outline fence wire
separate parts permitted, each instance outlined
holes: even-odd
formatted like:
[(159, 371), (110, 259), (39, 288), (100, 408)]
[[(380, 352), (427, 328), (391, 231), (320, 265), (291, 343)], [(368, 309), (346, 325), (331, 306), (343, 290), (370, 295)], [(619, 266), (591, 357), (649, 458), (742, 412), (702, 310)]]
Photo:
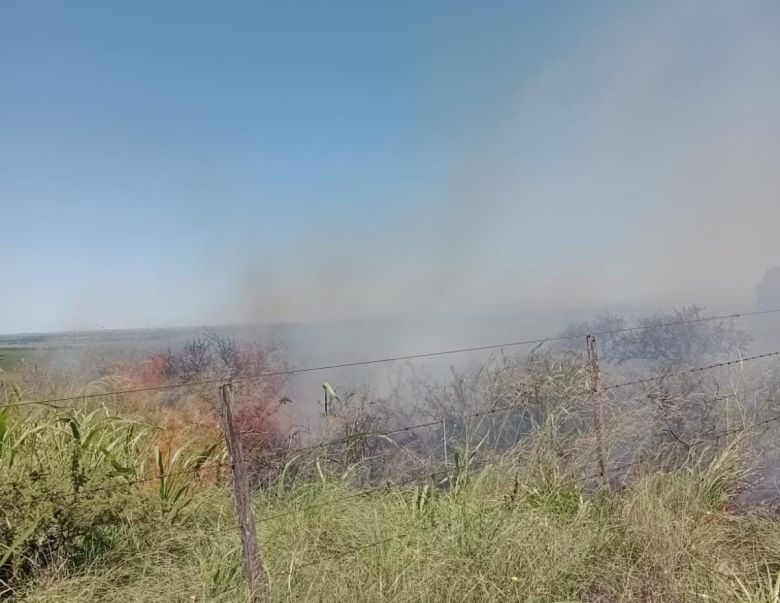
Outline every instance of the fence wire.
[(554, 336), (478, 346), (466, 347), (342, 363), (264, 372), (246, 376), (226, 377), (198, 380), (155, 386), (132, 388), (27, 401), (21, 401), (9, 404), (0, 405), (0, 409), (32, 405), (53, 406), (63, 402), (73, 402), (105, 397), (164, 391), (208, 385), (219, 384), (229, 381), (237, 382), (258, 380), (275, 377), (369, 365), (381, 364), (474, 352), (541, 344), (579, 339), (588, 336), (604, 336), (724, 320), (728, 320), (780, 313), (780, 308), (765, 310), (739, 313), (645, 325), (577, 334)]

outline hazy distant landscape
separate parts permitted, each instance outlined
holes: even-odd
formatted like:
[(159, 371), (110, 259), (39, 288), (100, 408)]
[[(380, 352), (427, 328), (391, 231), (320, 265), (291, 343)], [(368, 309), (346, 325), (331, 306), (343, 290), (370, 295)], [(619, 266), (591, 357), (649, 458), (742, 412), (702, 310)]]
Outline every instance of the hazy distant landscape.
[[(178, 349), (187, 342), (211, 331), (245, 342), (249, 341), (278, 342), (284, 349), (290, 364), (301, 367), (337, 364), (379, 358), (412, 355), (426, 352), (511, 342), (542, 337), (558, 331), (569, 321), (592, 313), (570, 314), (571, 315), (469, 317), (367, 320), (267, 325), (242, 325), (164, 329), (108, 330), (35, 334), (0, 335), (0, 353), (6, 357), (5, 362), (18, 363), (23, 357), (28, 363), (37, 361), (72, 367), (85, 352), (99, 353), (108, 358), (121, 358)], [(363, 367), (358, 370), (342, 369), (332, 376), (334, 380), (345, 379), (354, 382), (368, 382), (384, 378), (386, 367), (375, 369)], [(457, 355), (433, 361), (433, 365), (439, 368), (485, 358), (483, 354)], [(314, 385), (315, 396), (319, 387), (318, 376), (306, 379), (305, 385)]]

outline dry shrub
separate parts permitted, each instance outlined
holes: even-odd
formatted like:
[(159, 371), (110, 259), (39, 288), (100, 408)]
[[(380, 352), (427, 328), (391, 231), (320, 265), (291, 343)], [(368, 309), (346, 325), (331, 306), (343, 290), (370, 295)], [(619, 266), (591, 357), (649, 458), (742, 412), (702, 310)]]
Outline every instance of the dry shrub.
[[(138, 389), (152, 391), (115, 395), (87, 401), (88, 404), (119, 408), (127, 415), (141, 417), (156, 428), (161, 450), (174, 450), (191, 443), (204, 445), (219, 438), (221, 433), (221, 404), (218, 398), (218, 388), (220, 379), (235, 380), (235, 403), (237, 424), (242, 435), (251, 475), (261, 473), (258, 467), (265, 464), (263, 457), (277, 453), (284, 449), (290, 423), (284, 390), (287, 382), (284, 375), (257, 377), (262, 374), (283, 372), (287, 367), (281, 346), (273, 343), (243, 342), (208, 330), (204, 336), (187, 342), (178, 349), (132, 356), (101, 364), (100, 375), (75, 388), (60, 389), (60, 395), (73, 393), (73, 389), (85, 394)], [(178, 388), (154, 390), (176, 384), (214, 380), (214, 383)], [(36, 384), (32, 377), (28, 382)]]

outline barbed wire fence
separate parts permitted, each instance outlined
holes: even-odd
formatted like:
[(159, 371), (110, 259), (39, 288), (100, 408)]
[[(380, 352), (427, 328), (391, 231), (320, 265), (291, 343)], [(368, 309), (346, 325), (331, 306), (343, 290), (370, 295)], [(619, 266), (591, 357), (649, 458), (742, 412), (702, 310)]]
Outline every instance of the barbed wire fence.
[[(251, 494), (247, 477), (241, 435), (245, 435), (235, 423), (232, 407), (233, 383), (252, 381), (297, 374), (445, 356), (465, 353), (513, 348), (581, 338), (584, 342), (588, 360), (587, 366), (598, 451), (598, 471), (584, 479), (602, 478), (608, 484), (608, 476), (643, 463), (638, 460), (609, 467), (603, 447), (602, 401), (605, 395), (620, 389), (664, 382), (687, 375), (747, 364), (758, 360), (780, 356), (780, 350), (722, 361), (653, 376), (604, 385), (598, 361), (597, 338), (625, 333), (779, 313), (779, 309), (675, 321), (571, 335), (565, 335), (380, 358), (335, 364), (268, 371), (230, 378), (203, 379), (149, 387), (128, 388), (101, 392), (85, 392), (77, 395), (31, 400), (20, 399), (0, 406), (0, 412), (19, 407), (40, 406), (57, 409), (63, 403), (189, 388), (216, 385), (222, 402), (223, 430), (229, 455), (227, 461), (203, 461), (179, 471), (161, 472), (154, 476), (126, 478), (119, 483), (71, 492), (59, 492), (28, 499), (25, 503), (31, 506), (47, 500), (87, 499), (92, 495), (117, 488), (125, 488), (178, 476), (199, 476), (209, 470), (229, 469), (239, 523), (247, 585), (251, 600), (259, 601), (267, 598), (268, 590), (255, 524), (273, 521), (322, 506), (331, 505), (375, 494), (389, 487), (401, 487), (417, 483), (421, 480), (453, 479), (450, 467), (434, 471), (421, 466), (404, 478), (360, 489), (342, 496), (300, 506), (287, 511), (255, 518), (250, 504)], [(370, 438), (388, 438), (409, 432), (457, 423), (465, 425), (468, 420), (500, 414), (526, 411), (526, 404), (511, 404), (470, 413), (458, 418), (444, 418), (395, 427), (391, 429), (364, 432), (285, 450), (264, 457), (265, 461), (279, 460)], [(780, 414), (734, 428), (717, 432), (713, 437), (726, 437), (753, 430), (780, 420)], [(354, 555), (361, 551), (404, 538), (408, 534), (400, 533), (368, 543), (346, 551), (336, 551), (333, 558)], [(301, 569), (322, 563), (325, 557), (297, 568)]]

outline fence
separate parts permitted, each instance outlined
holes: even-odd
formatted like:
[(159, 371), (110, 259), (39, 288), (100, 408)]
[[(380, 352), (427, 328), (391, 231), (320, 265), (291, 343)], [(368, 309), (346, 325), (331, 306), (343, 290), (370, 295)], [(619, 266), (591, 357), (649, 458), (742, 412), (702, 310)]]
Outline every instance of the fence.
[[(0, 410), (37, 405), (54, 408), (65, 402), (77, 402), (104, 397), (130, 395), (212, 385), (217, 386), (222, 406), (223, 429), (229, 454), (229, 462), (204, 462), (185, 470), (134, 479), (126, 479), (119, 483), (75, 492), (65, 492), (29, 499), (28, 505), (56, 497), (79, 499), (104, 490), (127, 487), (186, 474), (198, 474), (208, 469), (229, 468), (235, 501), (243, 553), (245, 575), (251, 600), (263, 600), (268, 594), (255, 524), (274, 521), (319, 507), (371, 495), (386, 488), (385, 484), (359, 489), (347, 495), (301, 506), (281, 513), (255, 518), (251, 506), (251, 494), (247, 477), (240, 431), (234, 420), (233, 403), (233, 383), (304, 373), (444, 356), (472, 352), (506, 349), (581, 338), (585, 344), (590, 385), (590, 399), (593, 407), (594, 429), (597, 439), (598, 471), (584, 477), (588, 479), (601, 478), (608, 483), (609, 475), (639, 465), (643, 461), (634, 461), (610, 467), (605, 454), (602, 439), (603, 422), (602, 405), (604, 397), (615, 390), (661, 382), (679, 377), (780, 356), (780, 350), (722, 361), (654, 376), (603, 385), (597, 349), (597, 338), (648, 329), (671, 328), (698, 323), (780, 313), (779, 309), (685, 320), (571, 335), (558, 336), (373, 359), (337, 364), (264, 372), (229, 379), (221, 378), (188, 381), (151, 387), (143, 387), (34, 400), (20, 400), (0, 406)], [(461, 422), (465, 425), (468, 420), (523, 411), (527, 406), (522, 404), (500, 406), (467, 414), (457, 419), (445, 418), (404, 425), (385, 430), (366, 432), (281, 451), (275, 456), (282, 459), (359, 440), (374, 438), (391, 438), (400, 434)], [(421, 468), (393, 484), (397, 486), (413, 484), (422, 479), (451, 479), (450, 468), (432, 472)], [(334, 552), (335, 558), (355, 555), (366, 549), (404, 538), (406, 534), (398, 533), (351, 549)], [(778, 415), (716, 433), (714, 437), (724, 437), (751, 430), (780, 420)], [(323, 563), (321, 559), (298, 567), (303, 568)]]

